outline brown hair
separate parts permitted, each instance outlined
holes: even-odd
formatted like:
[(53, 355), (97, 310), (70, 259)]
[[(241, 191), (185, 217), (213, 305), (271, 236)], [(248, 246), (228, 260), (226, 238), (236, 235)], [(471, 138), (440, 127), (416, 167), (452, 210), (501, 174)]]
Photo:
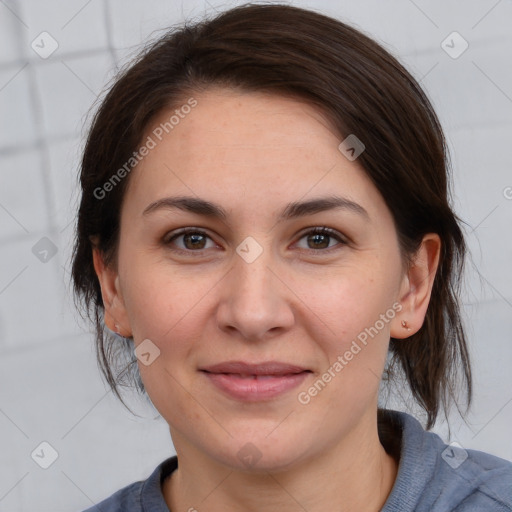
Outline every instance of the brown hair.
[[(423, 236), (430, 231), (439, 234), (442, 243), (440, 261), (424, 323), (420, 330), (406, 341), (391, 339), (389, 372), (397, 368), (408, 381), (413, 396), (427, 414), (427, 429), (432, 426), (441, 407), (446, 411), (461, 380), (465, 386), (467, 405), (471, 400), (471, 371), (457, 295), (461, 283), (466, 247), (458, 219), (449, 205), (448, 160), (446, 144), (440, 124), (428, 98), (414, 79), (393, 56), (366, 35), (344, 23), (316, 12), (281, 4), (246, 4), (224, 12), (213, 18), (175, 28), (150, 45), (116, 79), (95, 115), (88, 135), (81, 165), (80, 182), (82, 191), (73, 257), (72, 276), (76, 296), (95, 324), (98, 362), (105, 378), (119, 399), (124, 403), (118, 391), (124, 375), (129, 372), (128, 380), (144, 391), (133, 354), (133, 344), (113, 339), (104, 330), (102, 319), (103, 307), (100, 285), (93, 267), (91, 236), (98, 236), (98, 244), (107, 264), (115, 265), (119, 232), (121, 206), (129, 175), (100, 199), (96, 193), (129, 159), (137, 149), (150, 122), (162, 110), (178, 106), (188, 94), (216, 85), (297, 97), (312, 104), (325, 114), (339, 132), (340, 140), (353, 133), (367, 146), (357, 160), (383, 197), (394, 218), (403, 259), (407, 263), (418, 248)], [(112, 369), (122, 361), (123, 371), (119, 374)]]

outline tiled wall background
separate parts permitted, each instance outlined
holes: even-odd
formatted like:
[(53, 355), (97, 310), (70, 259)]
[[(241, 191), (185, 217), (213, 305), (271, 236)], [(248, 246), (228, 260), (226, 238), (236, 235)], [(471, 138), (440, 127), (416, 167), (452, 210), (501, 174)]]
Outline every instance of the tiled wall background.
[[(0, 5), (0, 485), (0, 511), (81, 511), (123, 486), (149, 475), (155, 465), (174, 452), (166, 424), (151, 407), (136, 406), (141, 418), (130, 415), (107, 391), (96, 367), (92, 338), (75, 312), (69, 285), (69, 260), (77, 195), (76, 176), (84, 123), (88, 111), (113, 73), (154, 31), (193, 16), (212, 13), (227, 6), (226, 2), (161, 0), (142, 1), (128, 0), (1, 0)], [(319, 0), (294, 4), (318, 9), (350, 22), (372, 35), (403, 60), (429, 93), (443, 122), (453, 155), (456, 212), (468, 223), (467, 237), (473, 256), (468, 271), (468, 288), (464, 298), (476, 379), (475, 405), (466, 425), (454, 417), (451, 437), (467, 448), (478, 448), (512, 460), (510, 428), (512, 421), (512, 338), (512, 151), (512, 2), (508, 0), (436, 1), (416, 0)], [(51, 444), (59, 458), (47, 469), (42, 469), (31, 456), (43, 440)], [(469, 47), (458, 57), (467, 40)], [(444, 424), (435, 428), (444, 434)]]

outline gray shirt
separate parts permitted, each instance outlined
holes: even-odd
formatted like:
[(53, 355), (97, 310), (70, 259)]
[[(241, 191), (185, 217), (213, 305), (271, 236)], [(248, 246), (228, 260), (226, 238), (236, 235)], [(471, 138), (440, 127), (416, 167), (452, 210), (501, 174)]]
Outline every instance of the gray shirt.
[[(378, 421), (386, 425), (387, 435), (380, 433), (381, 440), (387, 451), (399, 458), (398, 474), (391, 492), (381, 512), (512, 512), (512, 462), (475, 450), (465, 450), (461, 447), (445, 444), (438, 435), (424, 430), (420, 423), (410, 415), (394, 411), (382, 411)], [(159, 464), (147, 480), (133, 483), (123, 488), (105, 500), (83, 512), (170, 512), (164, 500), (161, 488), (162, 483), (178, 466), (177, 457), (173, 456)]]

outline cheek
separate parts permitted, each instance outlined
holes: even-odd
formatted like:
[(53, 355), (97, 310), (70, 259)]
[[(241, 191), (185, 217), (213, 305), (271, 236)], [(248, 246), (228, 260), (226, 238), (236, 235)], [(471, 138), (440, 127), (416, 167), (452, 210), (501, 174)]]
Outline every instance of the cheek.
[[(352, 276), (338, 279), (334, 287), (310, 290), (308, 305), (312, 305), (309, 326), (313, 325), (313, 318), (320, 318), (322, 322), (315, 320), (316, 325), (325, 324), (327, 328), (309, 333), (321, 347), (326, 355), (327, 361), (323, 370), (326, 380), (332, 381), (332, 388), (338, 390), (335, 395), (330, 395), (329, 400), (353, 402), (357, 396), (363, 396), (377, 388), (381, 373), (384, 366), (388, 349), (390, 325), (397, 311), (393, 306), (393, 296), (380, 280), (370, 276), (360, 277), (353, 270)], [(351, 397), (345, 396), (349, 392)]]
[(334, 275), (328, 280), (322, 281), (315, 279), (304, 281), (297, 290), (299, 295), (307, 307), (317, 318), (316, 323), (320, 321), (326, 326), (327, 332), (341, 343), (355, 337), (366, 328), (372, 326), (379, 318), (380, 314), (384, 314), (392, 305), (393, 296), (389, 291), (389, 285), (378, 279), (369, 272), (362, 272), (360, 268), (344, 268), (338, 275)]
[[(142, 360), (137, 361), (141, 377), (147, 392), (158, 411), (185, 411), (192, 416), (197, 413), (190, 402), (190, 394), (183, 390), (189, 388), (190, 370), (194, 365), (193, 353), (204, 327), (204, 312), (201, 298), (206, 296), (211, 286), (200, 279), (184, 279), (183, 277), (167, 275), (168, 267), (156, 265), (147, 267), (148, 271), (139, 274), (131, 273), (129, 285), (126, 289), (125, 303), (136, 346), (140, 345), (148, 339), (158, 348), (158, 356), (148, 365), (143, 364)], [(170, 420), (173, 416), (166, 412), (166, 419)]]
[[(384, 368), (388, 351), (390, 323), (396, 314), (388, 297), (381, 295), (371, 287), (346, 285), (338, 288), (330, 294), (329, 300), (324, 300), (324, 309), (314, 311), (319, 317), (327, 319), (330, 329), (323, 331), (325, 335), (316, 337), (315, 341), (326, 356), (320, 372), (312, 386), (303, 390), (302, 403), (311, 401), (311, 405), (326, 422), (328, 415), (335, 424), (339, 419), (339, 414), (357, 417), (377, 398), (382, 372)], [(323, 411), (333, 411), (332, 415)], [(316, 297), (317, 305), (320, 298)]]
[(163, 344), (163, 339), (183, 339), (172, 334), (181, 329), (183, 325), (188, 325), (196, 307), (212, 287), (212, 277), (201, 278), (197, 272), (177, 272), (171, 263), (150, 257), (144, 254), (133, 254), (125, 260), (123, 279), (123, 293), (126, 310), (136, 343), (148, 338), (154, 340), (158, 344)]

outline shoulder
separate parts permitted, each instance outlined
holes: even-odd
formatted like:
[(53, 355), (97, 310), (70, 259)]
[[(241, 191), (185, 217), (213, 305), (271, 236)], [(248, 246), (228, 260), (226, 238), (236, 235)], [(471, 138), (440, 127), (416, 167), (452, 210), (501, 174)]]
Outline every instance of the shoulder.
[(168, 508), (163, 497), (161, 483), (166, 478), (177, 468), (177, 457), (173, 456), (160, 463), (146, 480), (134, 482), (121, 489), (102, 501), (83, 511), (84, 512), (168, 512)]
[(477, 450), (465, 449), (457, 445), (447, 445), (436, 433), (425, 431), (417, 420), (406, 414), (389, 411), (390, 419), (401, 433), (399, 469), (395, 484), (383, 512), (413, 510), (419, 512), (427, 511), (432, 512), (443, 511), (465, 512), (485, 510), (487, 512), (512, 512), (512, 463), (503, 459)]
[(438, 502), (451, 501), (447, 498), (452, 496), (453, 505), (458, 505), (452, 510), (459, 511), (473, 510), (500, 511), (512, 512), (512, 463), (503, 459), (477, 450), (465, 449), (458, 446), (442, 444), (442, 450), (437, 462), (438, 471), (437, 486), (439, 497)]
[(99, 509), (102, 512), (138, 512), (142, 511), (141, 504), (140, 506), (142, 487), (145, 481), (138, 481), (140, 482), (135, 482), (119, 490), (99, 503), (82, 512), (97, 512)]

